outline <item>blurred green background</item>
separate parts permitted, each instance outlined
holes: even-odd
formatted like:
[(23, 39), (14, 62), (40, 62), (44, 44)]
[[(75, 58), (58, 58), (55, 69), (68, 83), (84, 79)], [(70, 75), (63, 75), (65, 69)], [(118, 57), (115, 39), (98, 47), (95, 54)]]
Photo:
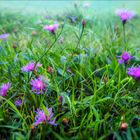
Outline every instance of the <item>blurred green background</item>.
[(106, 12), (113, 11), (118, 8), (125, 8), (132, 9), (138, 12), (140, 11), (139, 9), (140, 5), (140, 1), (138, 0), (101, 0), (85, 1), (67, 0), (42, 0), (44, 1), (38, 0), (33, 1), (25, 0), (22, 1), (18, 0), (11, 0), (7, 1), (0, 1), (0, 9), (3, 10), (8, 10), (11, 12), (16, 12), (14, 11), (21, 12), (39, 14), (46, 14), (47, 10), (48, 11), (53, 13), (62, 12), (69, 9), (75, 4), (77, 4), (83, 6), (83, 4), (88, 3), (90, 4), (90, 8), (87, 10), (91, 11), (89, 10), (100, 13), (101, 12)]

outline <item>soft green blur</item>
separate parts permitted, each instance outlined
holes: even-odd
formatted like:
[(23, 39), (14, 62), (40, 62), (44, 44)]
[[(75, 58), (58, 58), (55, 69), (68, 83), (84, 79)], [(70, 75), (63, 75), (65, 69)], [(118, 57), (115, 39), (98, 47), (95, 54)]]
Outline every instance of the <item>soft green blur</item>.
[(97, 1), (99, 0), (91, 1), (79, 1), (71, 0), (67, 1), (67, 0), (60, 1), (56, 0), (50, 1), (51, 0), (43, 1), (30, 1), (26, 0), (28, 1), (0, 1), (0, 5), (1, 5), (0, 9), (9, 10), (12, 12), (12, 11), (25, 12), (39, 14), (46, 14), (47, 10), (48, 11), (53, 13), (62, 12), (68, 9), (69, 9), (75, 4), (83, 6), (83, 4), (88, 3), (90, 4), (90, 8), (87, 10), (96, 12), (98, 13), (101, 12), (106, 12), (113, 11), (118, 8), (126, 8), (134, 10), (138, 12), (139, 11), (140, 1), (134, 0), (127, 0), (117, 1), (111, 0)]

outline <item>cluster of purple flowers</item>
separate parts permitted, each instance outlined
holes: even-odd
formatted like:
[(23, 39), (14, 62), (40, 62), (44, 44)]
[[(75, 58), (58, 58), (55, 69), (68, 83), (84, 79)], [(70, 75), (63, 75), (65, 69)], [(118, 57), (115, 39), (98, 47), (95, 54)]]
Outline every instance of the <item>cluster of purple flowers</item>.
[[(38, 108), (36, 112), (35, 110), (36, 115), (35, 117), (35, 121), (33, 124), (34, 126), (38, 126), (40, 124), (48, 122), (50, 124), (54, 126), (57, 126), (55, 118), (54, 120), (53, 117), (54, 115), (52, 111), (52, 108), (46, 108), (47, 113), (43, 110), (39, 109)], [(38, 94), (42, 94), (46, 89), (47, 86), (43, 76), (38, 76), (38, 77), (33, 79), (30, 81), (31, 89), (34, 93)], [(124, 24), (132, 18), (133, 18), (135, 14), (133, 11), (130, 11), (122, 9), (121, 10), (117, 10), (116, 13), (120, 18), (123, 24)], [(42, 65), (43, 64), (33, 62), (29, 62), (29, 63), (21, 68), (21, 69), (23, 72), (27, 72), (36, 71), (38, 67), (41, 67)], [(120, 57), (119, 55), (118, 63), (121, 64), (128, 64), (129, 61), (133, 58), (128, 52), (124, 52)], [(140, 79), (140, 67), (131, 67), (133, 68), (128, 68), (128, 74), (136, 79)], [(58, 24), (54, 24), (52, 25), (45, 25), (43, 29), (48, 31), (54, 35), (59, 26)], [(0, 95), (4, 97), (7, 93), (10, 87), (10, 83), (5, 83), (7, 84), (2, 84), (0, 91)], [(14, 104), (16, 105), (14, 106), (20, 107), (22, 104), (22, 98), (21, 100), (20, 98), (16, 100)], [(1, 34), (0, 37), (1, 40), (7, 39), (9, 36), (9, 34)], [(89, 3), (85, 3), (83, 6), (86, 8), (90, 7)], [(51, 73), (52, 73), (53, 69), (49, 67), (48, 71)], [(87, 23), (84, 21), (82, 22), (83, 26)], [(63, 42), (63, 39), (60, 41)], [(62, 100), (61, 98), (60, 102)]]
[[(128, 72), (127, 72), (129, 76), (131, 76), (135, 79), (137, 80), (140, 79), (140, 67), (131, 67), (133, 68), (128, 68)], [(119, 60), (118, 58), (118, 63), (120, 64), (124, 63), (127, 64), (129, 60), (130, 60), (134, 57), (132, 56), (127, 52), (124, 52), (122, 55), (122, 57), (121, 55)]]
[(50, 124), (56, 126), (57, 125), (55, 121), (55, 119), (52, 119), (53, 115), (54, 115), (52, 111), (52, 108), (47, 108), (47, 114), (45, 114), (45, 112), (43, 110), (37, 109), (38, 110), (34, 112), (36, 112), (35, 121), (34, 125), (36, 126), (40, 124), (47, 122), (46, 121)]

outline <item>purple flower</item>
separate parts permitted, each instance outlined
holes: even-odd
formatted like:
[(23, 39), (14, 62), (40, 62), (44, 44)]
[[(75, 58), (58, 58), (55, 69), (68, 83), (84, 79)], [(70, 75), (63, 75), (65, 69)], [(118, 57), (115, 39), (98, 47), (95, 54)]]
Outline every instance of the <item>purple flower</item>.
[(51, 25), (46, 25), (45, 24), (44, 29), (49, 31), (50, 32), (54, 34), (57, 29), (59, 25), (58, 24), (55, 24)]
[(135, 16), (135, 12), (126, 10), (127, 9), (120, 9), (116, 11), (116, 13), (120, 18), (124, 25), (126, 22), (127, 21), (129, 20), (134, 17), (132, 16)]
[(36, 126), (44, 122), (46, 122), (47, 119), (46, 116), (45, 112), (42, 110), (36, 109), (38, 110), (34, 112), (36, 112), (35, 121), (34, 125)]
[(128, 75), (133, 77), (134, 78), (138, 80), (139, 78), (140, 80), (140, 67), (131, 67), (133, 68), (128, 68)]
[(5, 95), (6, 97), (7, 92), (10, 87), (10, 83), (5, 83), (7, 84), (2, 84), (0, 92), (0, 95), (4, 97)]
[(3, 34), (1, 34), (0, 37), (0, 39), (5, 40), (3, 39), (7, 39), (9, 36), (9, 34), (7, 33)]
[(29, 63), (21, 68), (22, 71), (25, 72), (36, 71), (37, 66), (38, 67), (39, 67), (43, 66), (39, 63), (36, 64), (36, 67), (34, 62), (29, 62)]
[(39, 94), (44, 90), (46, 89), (46, 85), (43, 80), (43, 76), (42, 76), (38, 77), (38, 78), (33, 80), (32, 78), (30, 85), (31, 83), (32, 89), (32, 91), (34, 91), (38, 94)]
[(128, 63), (129, 60), (133, 58), (128, 52), (124, 52), (121, 57), (122, 58), (118, 59), (118, 63), (120, 64), (124, 63)]
[(17, 99), (14, 104), (16, 104), (14, 105), (18, 107), (22, 105), (22, 99)]
[(36, 126), (43, 123), (43, 122), (47, 122), (46, 121), (50, 124), (56, 126), (57, 124), (56, 125), (55, 120), (56, 119), (52, 120), (53, 115), (52, 110), (52, 108), (47, 108), (47, 116), (43, 110), (37, 109), (38, 110), (34, 112), (36, 112), (35, 121), (34, 125)]

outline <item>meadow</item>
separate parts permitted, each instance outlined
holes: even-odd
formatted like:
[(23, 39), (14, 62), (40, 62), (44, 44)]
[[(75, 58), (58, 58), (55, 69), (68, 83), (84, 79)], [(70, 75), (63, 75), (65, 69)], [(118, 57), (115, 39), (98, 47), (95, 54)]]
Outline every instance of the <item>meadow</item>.
[[(140, 140), (140, 54), (140, 42), (139, 38), (140, 32), (140, 14), (136, 7), (133, 9), (118, 7), (115, 11), (99, 13), (95, 12), (91, 13), (92, 10), (88, 4), (82, 5), (75, 3), (70, 9), (63, 11), (54, 13), (48, 12), (42, 14), (35, 14), (19, 12), (11, 12), (0, 8), (0, 99), (0, 140), (90, 140)], [(96, 11), (101, 9), (97, 8)]]

